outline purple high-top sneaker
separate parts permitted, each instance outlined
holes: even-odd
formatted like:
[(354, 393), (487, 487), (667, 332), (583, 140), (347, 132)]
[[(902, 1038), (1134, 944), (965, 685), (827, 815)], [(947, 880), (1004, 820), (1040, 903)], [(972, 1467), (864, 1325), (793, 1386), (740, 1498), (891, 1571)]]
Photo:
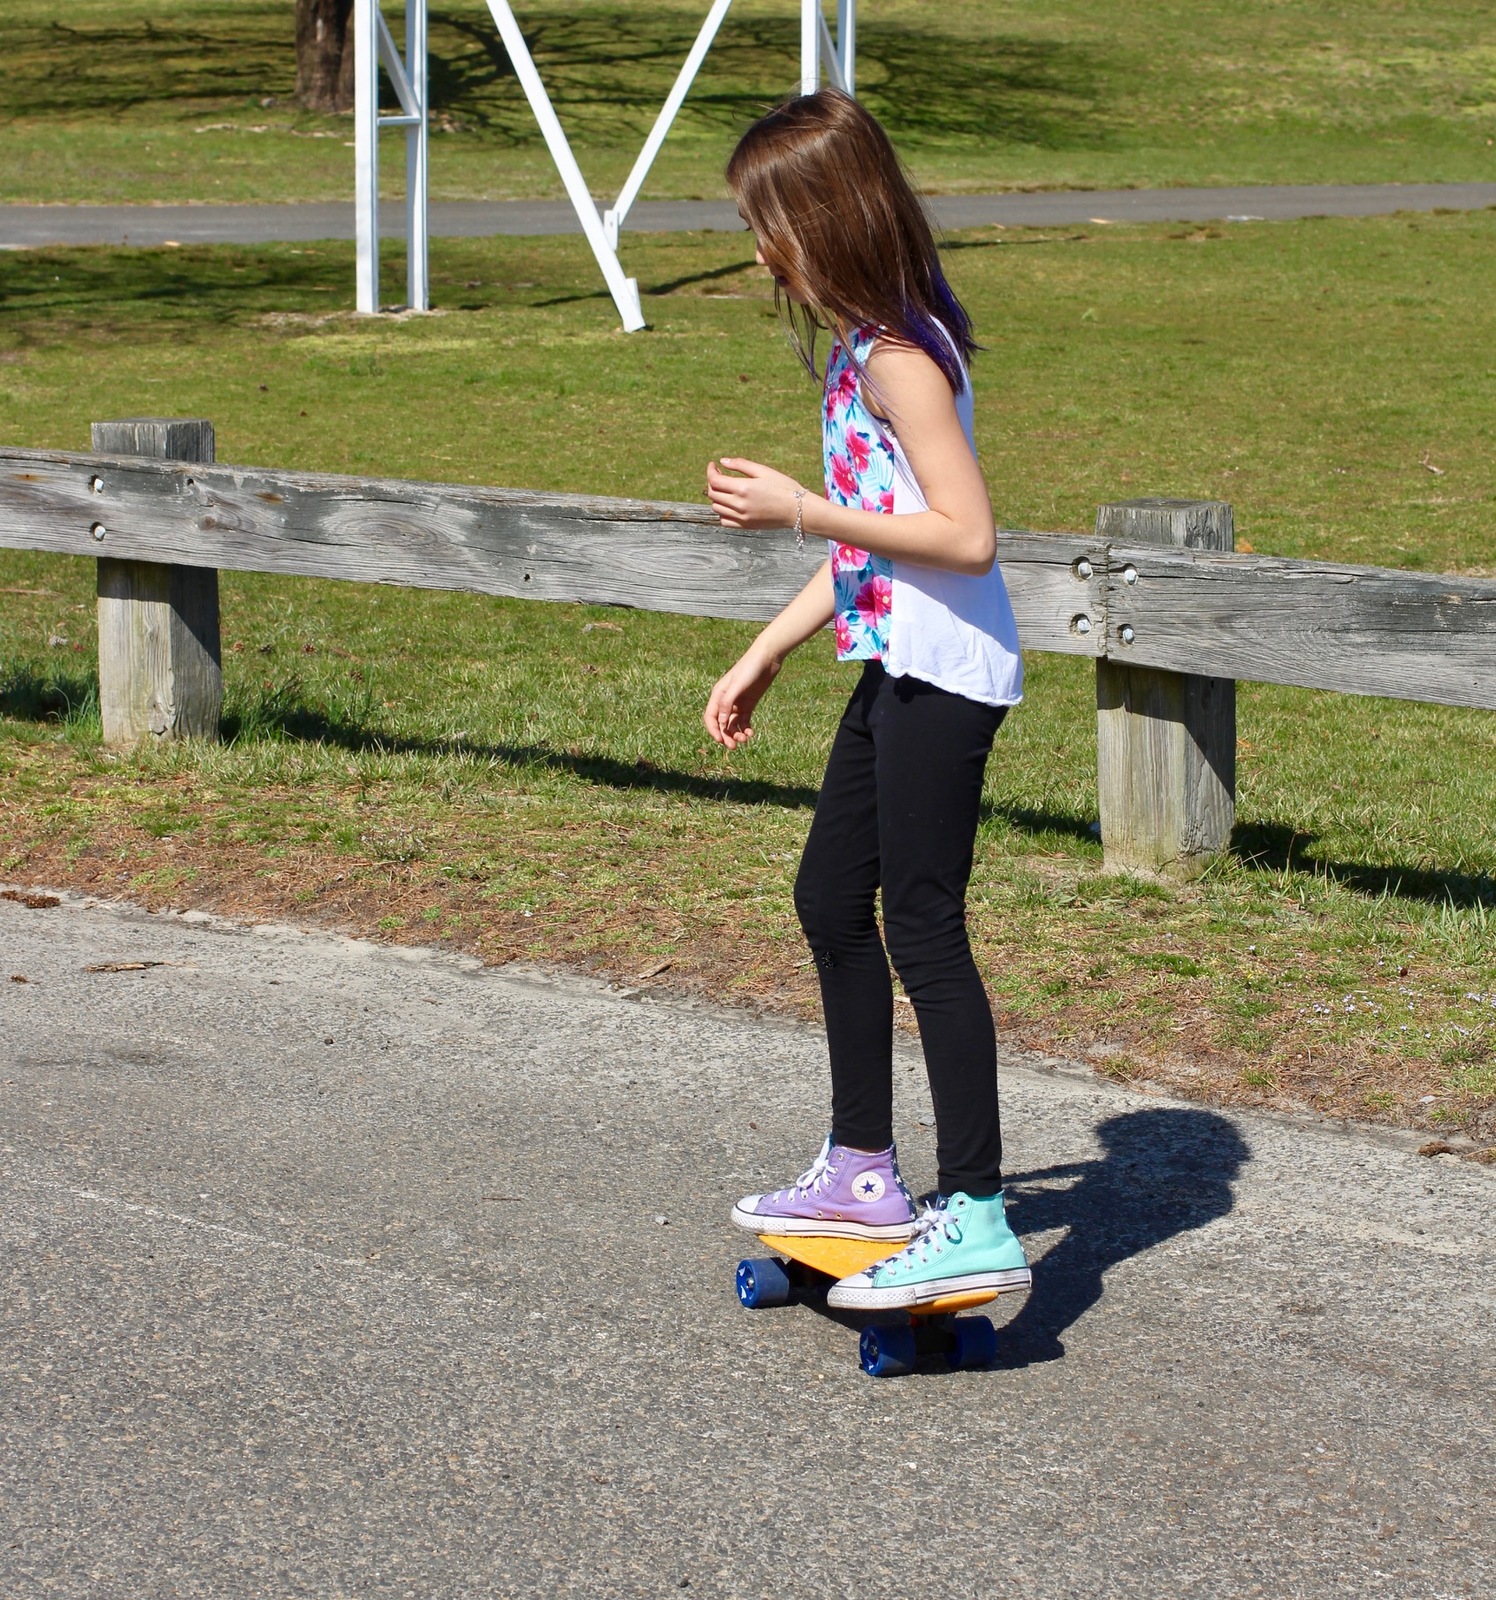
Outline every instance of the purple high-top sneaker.
[(829, 1135), (815, 1161), (793, 1184), (771, 1194), (746, 1195), (731, 1211), (734, 1224), (758, 1234), (824, 1236), (904, 1242), (917, 1230), (916, 1211), (898, 1169), (895, 1146), (876, 1153), (857, 1152), (831, 1143)]

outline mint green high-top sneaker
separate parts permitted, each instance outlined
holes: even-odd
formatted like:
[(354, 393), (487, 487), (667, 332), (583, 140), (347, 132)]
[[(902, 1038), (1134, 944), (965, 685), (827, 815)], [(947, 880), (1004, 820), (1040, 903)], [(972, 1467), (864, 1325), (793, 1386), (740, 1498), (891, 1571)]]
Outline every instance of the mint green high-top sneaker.
[(960, 1192), (951, 1195), (938, 1207), (927, 1206), (919, 1221), (919, 1231), (903, 1250), (872, 1267), (839, 1280), (827, 1294), (829, 1306), (865, 1310), (923, 1306), (949, 1298), (993, 1295), (1030, 1288), (1031, 1276), (1021, 1244), (1007, 1223), (1002, 1195), (979, 1199)]

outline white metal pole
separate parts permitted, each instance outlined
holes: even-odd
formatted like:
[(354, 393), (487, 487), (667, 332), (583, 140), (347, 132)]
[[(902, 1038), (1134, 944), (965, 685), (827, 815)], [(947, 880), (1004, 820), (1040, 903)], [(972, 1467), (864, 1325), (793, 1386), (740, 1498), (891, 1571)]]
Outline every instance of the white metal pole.
[(855, 95), (856, 23), (856, 0), (838, 0), (837, 46), (841, 67), (841, 74), (846, 92), (850, 95)]
[(378, 58), (376, 35), (376, 0), (354, 0), (355, 83), (356, 245), (356, 304), (358, 312), (377, 313), (379, 309), (378, 214)]
[(420, 122), (406, 131), (406, 151), (408, 274), (408, 304), (415, 311), (429, 310), (428, 226), (429, 142), (427, 0), (406, 0), (406, 72)]
[(819, 35), (824, 23), (820, 8), (820, 0), (802, 0), (801, 35), (801, 95), (814, 94), (819, 87), (820, 70), (819, 55)]
[(617, 248), (623, 222), (632, 206), (731, 4), (731, 0), (715, 0), (710, 11), (641, 152), (634, 165), (612, 209), (605, 212), (603, 220), (606, 237), (613, 248)]
[(833, 86), (848, 93), (846, 82), (842, 75), (841, 63), (837, 47), (833, 40), (823, 13), (817, 8), (818, 32), (826, 63), (828, 77)]
[(601, 219), (507, 0), (488, 0), (488, 5), (516, 73), (547, 144), (627, 332), (637, 331), (645, 326), (639, 300), (637, 281), (626, 277), (615, 252), (605, 236)]
[(389, 76), (393, 88), (402, 108), (402, 116), (381, 116), (381, 126), (413, 126), (418, 117), (418, 108), (410, 82), (406, 74), (404, 62), (376, 0), (375, 15), (379, 61)]

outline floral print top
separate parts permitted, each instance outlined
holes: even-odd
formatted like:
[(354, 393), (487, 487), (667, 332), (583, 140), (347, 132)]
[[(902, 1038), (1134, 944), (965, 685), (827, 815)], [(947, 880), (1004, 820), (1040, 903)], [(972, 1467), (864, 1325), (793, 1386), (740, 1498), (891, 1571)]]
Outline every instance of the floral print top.
[[(860, 371), (877, 336), (877, 328), (865, 327), (854, 332), (850, 352), (837, 338), (830, 347), (825, 376), (823, 431), (826, 495), (832, 504), (890, 515), (894, 509), (895, 452), (891, 441), (866, 407), (860, 392)], [(838, 660), (883, 660), (887, 653), (893, 590), (893, 561), (831, 540), (830, 562), (835, 598), (834, 623)]]

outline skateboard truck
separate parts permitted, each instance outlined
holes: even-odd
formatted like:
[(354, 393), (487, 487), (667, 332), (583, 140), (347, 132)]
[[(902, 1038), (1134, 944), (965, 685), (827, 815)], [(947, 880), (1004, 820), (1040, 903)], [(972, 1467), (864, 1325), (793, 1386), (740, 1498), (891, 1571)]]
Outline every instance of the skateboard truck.
[[(862, 1330), (859, 1353), (862, 1370), (874, 1378), (909, 1374), (921, 1358), (943, 1356), (952, 1370), (990, 1366), (996, 1355), (996, 1329), (986, 1316), (956, 1316), (957, 1312), (997, 1299), (997, 1291), (948, 1296), (902, 1313), (902, 1322), (870, 1324)], [(835, 1280), (863, 1270), (897, 1251), (897, 1242), (763, 1233), (759, 1237), (778, 1257), (743, 1259), (736, 1270), (736, 1293), (746, 1309), (757, 1310), (787, 1303), (797, 1290), (823, 1294)]]

